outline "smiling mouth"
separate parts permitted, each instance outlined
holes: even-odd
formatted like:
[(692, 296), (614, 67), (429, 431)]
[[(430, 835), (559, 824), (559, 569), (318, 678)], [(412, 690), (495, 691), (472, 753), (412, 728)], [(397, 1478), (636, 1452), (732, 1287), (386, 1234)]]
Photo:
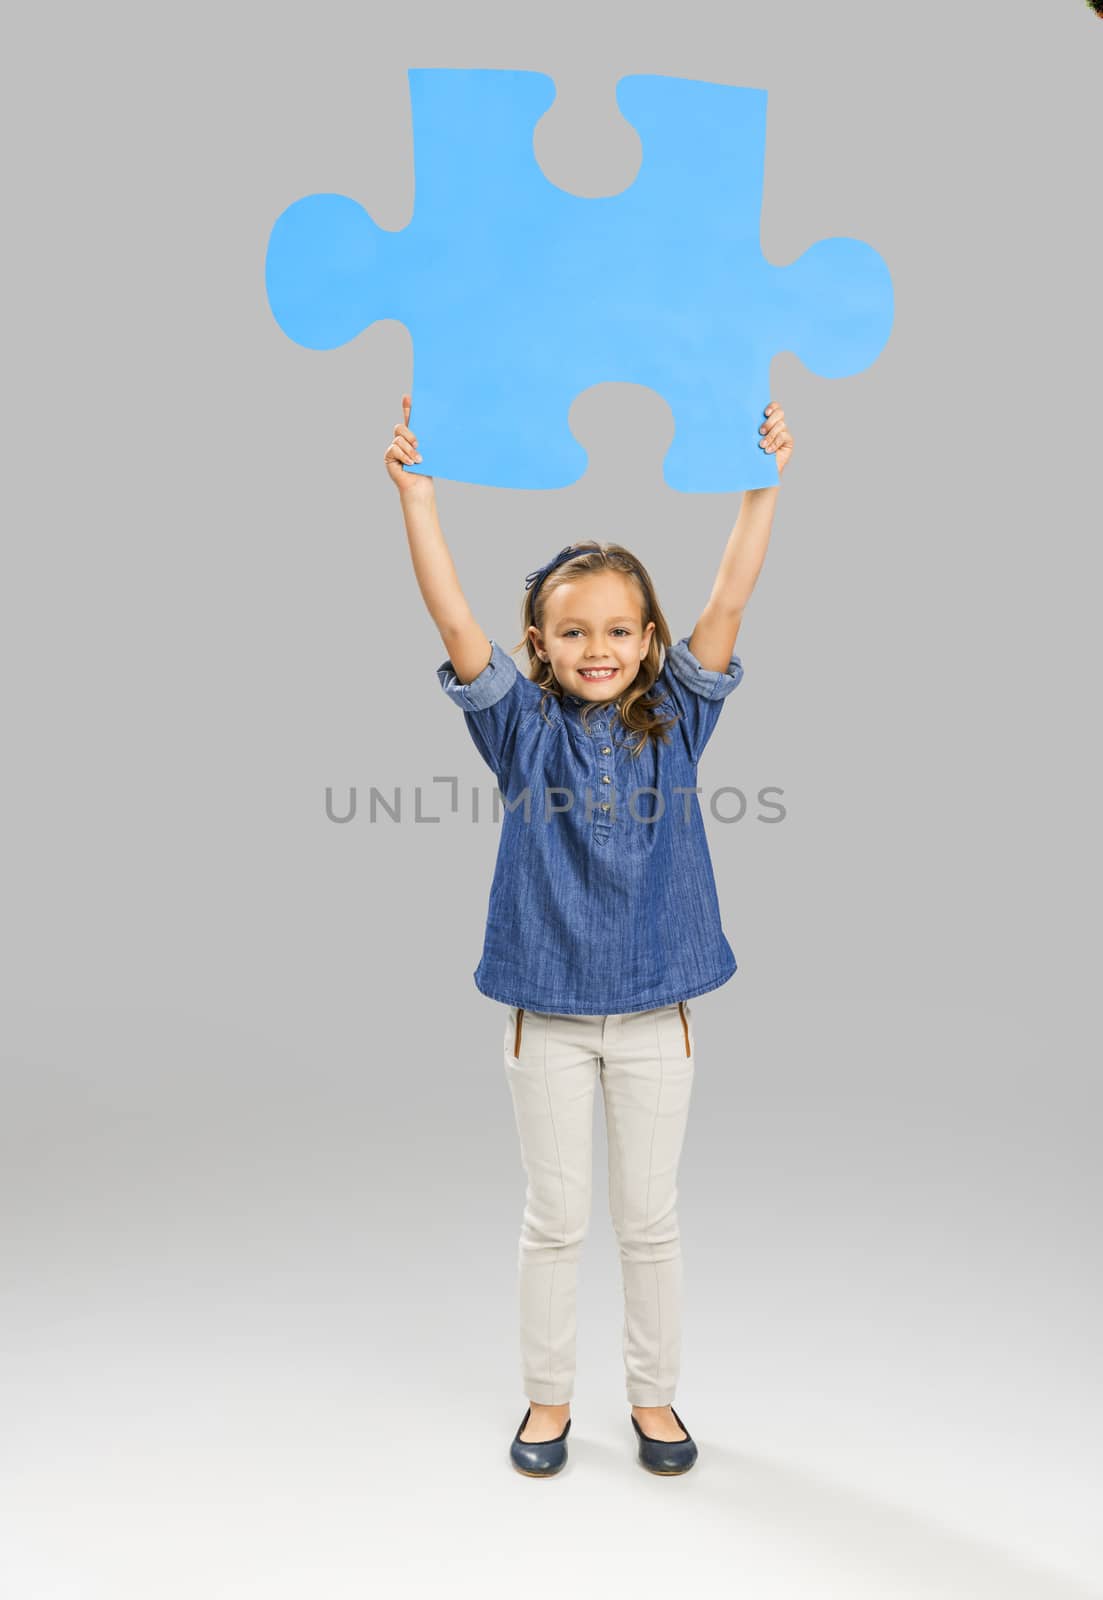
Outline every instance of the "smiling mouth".
[(616, 675), (618, 669), (614, 668), (604, 668), (602, 669), (580, 669), (580, 675), (587, 679), (598, 681), (609, 678)]

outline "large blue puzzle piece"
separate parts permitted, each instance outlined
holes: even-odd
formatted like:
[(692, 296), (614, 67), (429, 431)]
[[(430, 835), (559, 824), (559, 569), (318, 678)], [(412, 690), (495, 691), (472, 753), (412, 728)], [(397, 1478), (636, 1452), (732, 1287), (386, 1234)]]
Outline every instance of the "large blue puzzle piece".
[(319, 351), (346, 344), (379, 319), (396, 318), (411, 330), (415, 358), (410, 426), (420, 440), (421, 474), (506, 488), (561, 489), (584, 475), (588, 455), (568, 428), (568, 409), (581, 390), (609, 380), (645, 385), (664, 397), (674, 414), (675, 435), (664, 462), (664, 481), (675, 490), (723, 492), (777, 483), (776, 458), (757, 448), (773, 354), (790, 349), (821, 378), (849, 376), (872, 364), (888, 339), (893, 319), (892, 279), (882, 258), (864, 242), (839, 237), (818, 242), (787, 267), (766, 262), (759, 245), (767, 91), (656, 75), (627, 75), (617, 82), (617, 103), (642, 140), (643, 160), (636, 182), (615, 197), (572, 196), (546, 179), (533, 153), (534, 127), (557, 96), (554, 81), (542, 72), (411, 68), (409, 75), (415, 147), (415, 210), (405, 230), (382, 230), (353, 198), (316, 193), (289, 205), (272, 228), (266, 259), (266, 290), (275, 321), (293, 341)]

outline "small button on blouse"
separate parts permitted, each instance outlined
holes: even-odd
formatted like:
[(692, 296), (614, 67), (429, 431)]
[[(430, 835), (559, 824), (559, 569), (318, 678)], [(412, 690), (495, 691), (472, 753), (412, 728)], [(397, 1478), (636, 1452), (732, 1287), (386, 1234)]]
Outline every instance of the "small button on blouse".
[(662, 693), (659, 715), (678, 719), (667, 731), (670, 743), (649, 739), (637, 758), (628, 747), (638, 737), (625, 728), (614, 705), (593, 710), (586, 728), (583, 697), (545, 695), (494, 639), (488, 665), (469, 683), (461, 684), (449, 659), (436, 668), (441, 688), (461, 710), (475, 746), (499, 782), (503, 814), (481, 956), (473, 976), (480, 993), (511, 1006), (584, 1015), (632, 1012), (672, 1004), (718, 988), (738, 969), (722, 925), (711, 860), (697, 793), (697, 767), (727, 697), (743, 678), (742, 662), (734, 653), (723, 673), (704, 668), (689, 649), (688, 635), (668, 649), (652, 693)]

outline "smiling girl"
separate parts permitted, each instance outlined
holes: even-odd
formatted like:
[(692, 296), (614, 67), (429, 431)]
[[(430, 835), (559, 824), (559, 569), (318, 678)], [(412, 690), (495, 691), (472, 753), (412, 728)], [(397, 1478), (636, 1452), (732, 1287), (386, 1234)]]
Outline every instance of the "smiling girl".
[[(684, 1473), (697, 1459), (698, 1447), (673, 1406), (680, 1365), (682, 1268), (676, 1185), (695, 1066), (692, 1000), (726, 983), (738, 965), (722, 928), (714, 875), (698, 799), (697, 764), (744, 669), (734, 645), (767, 550), (779, 486), (746, 491), (703, 610), (690, 633), (673, 642), (649, 572), (623, 544), (590, 540), (567, 547), (527, 576), (521, 610), (526, 671), (480, 627), (467, 603), (437, 517), (433, 478), (403, 470), (420, 460), (407, 394), (384, 464), (399, 492), (415, 577), (448, 655), (436, 675), (498, 783), (505, 807), (476, 987), (501, 1007), (503, 1063), (512, 1097), (527, 1185), (518, 1253), (521, 1375), (528, 1406), (509, 1448), (514, 1467), (530, 1476), (549, 1477), (565, 1465), (575, 1373), (577, 1261), (590, 1216), (593, 1102), (600, 1083), (607, 1126), (610, 1210), (618, 1240), (624, 1297), (623, 1352), (627, 1394), (639, 1461), (656, 1474)], [(784, 471), (793, 450), (782, 407), (768, 405), (758, 441)]]

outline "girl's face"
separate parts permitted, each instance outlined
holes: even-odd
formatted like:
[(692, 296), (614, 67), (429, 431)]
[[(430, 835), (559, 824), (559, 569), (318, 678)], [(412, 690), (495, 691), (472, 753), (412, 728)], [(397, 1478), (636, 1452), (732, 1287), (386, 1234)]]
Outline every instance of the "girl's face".
[(590, 701), (611, 701), (621, 695), (636, 677), (654, 631), (654, 621), (643, 628), (638, 589), (631, 579), (620, 573), (608, 571), (588, 575), (561, 585), (547, 596), (543, 631), (531, 626), (528, 633), (541, 659), (550, 662), (561, 689)]

